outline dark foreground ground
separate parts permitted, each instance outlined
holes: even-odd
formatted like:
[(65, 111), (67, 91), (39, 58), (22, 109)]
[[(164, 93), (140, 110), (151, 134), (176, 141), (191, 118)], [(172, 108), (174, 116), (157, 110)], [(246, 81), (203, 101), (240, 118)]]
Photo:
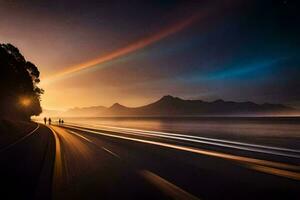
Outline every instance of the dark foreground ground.
[(9, 195), (12, 200), (15, 196), (21, 199), (138, 199), (300, 199), (300, 178), (299, 159), (261, 153), (244, 151), (237, 151), (223, 147), (218, 147), (190, 142), (185, 142), (174, 139), (152, 136), (128, 135), (115, 132), (88, 129), (67, 125), (63, 127), (55, 126), (47, 127), (40, 124), (33, 133), (8, 148), (1, 147), (0, 155), (1, 195)]
[(46, 126), (40, 126), (36, 123), (28, 122), (23, 122), (1, 121), (0, 134), (0, 169), (1, 185), (0, 189), (2, 198), (6, 197), (10, 199), (51, 199), (52, 176), (54, 163), (55, 142), (51, 132)]
[(0, 139), (1, 137), (0, 144), (0, 149), (1, 149), (13, 143), (18, 140), (24, 136), (25, 136), (36, 127), (36, 124), (34, 123), (22, 121), (2, 120), (0, 118)]

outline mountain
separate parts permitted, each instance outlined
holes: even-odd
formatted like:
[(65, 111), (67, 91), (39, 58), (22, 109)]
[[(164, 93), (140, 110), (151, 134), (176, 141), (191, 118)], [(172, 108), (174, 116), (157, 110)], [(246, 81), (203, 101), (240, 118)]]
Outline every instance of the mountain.
[(55, 110), (53, 110), (43, 109), (42, 112), (38, 117), (42, 117), (53, 116), (51, 117), (61, 116), (61, 115), (63, 111)]
[(67, 111), (62, 115), (67, 116), (78, 116), (82, 117), (109, 116), (199, 116), (203, 115), (207, 116), (220, 115), (261, 115), (284, 114), (290, 114), (296, 111), (295, 109), (281, 104), (271, 104), (269, 103), (259, 104), (251, 102), (241, 102), (225, 101), (220, 99), (210, 102), (199, 100), (185, 100), (180, 98), (167, 95), (155, 102), (144, 106), (136, 107), (128, 107), (121, 105), (118, 103), (113, 104), (112, 106), (107, 108), (102, 106), (89, 107), (81, 108), (74, 108)]
[(208, 115), (234, 115), (267, 114), (279, 114), (290, 113), (296, 110), (293, 108), (279, 104), (271, 104), (267, 103), (263, 104), (258, 104), (251, 102), (241, 102), (225, 101), (220, 99), (215, 101), (209, 102), (204, 101), (200, 100), (184, 100), (180, 98), (167, 95), (155, 102), (144, 106), (132, 108), (126, 107), (119, 104), (115, 104), (111, 107), (104, 111), (102, 114), (106, 116), (108, 115), (113, 116), (185, 116)]
[(72, 116), (89, 117), (96, 117), (102, 114), (107, 108), (103, 106), (91, 106), (93, 107), (88, 107), (78, 108), (78, 107), (70, 109), (62, 113), (62, 116), (69, 117), (67, 116)]

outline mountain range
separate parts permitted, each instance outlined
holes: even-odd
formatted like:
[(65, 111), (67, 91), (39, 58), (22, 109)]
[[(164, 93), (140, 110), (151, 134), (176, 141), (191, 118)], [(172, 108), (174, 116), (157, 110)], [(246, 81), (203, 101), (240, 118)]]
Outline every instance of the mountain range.
[(50, 116), (54, 114), (58, 116), (67, 117), (83, 117), (120, 116), (164, 116), (168, 117), (175, 116), (212, 116), (239, 115), (271, 115), (275, 114), (280, 115), (280, 114), (285, 115), (291, 114), (296, 112), (297, 110), (291, 107), (280, 104), (271, 104), (269, 103), (259, 104), (252, 102), (240, 102), (226, 101), (219, 99), (211, 102), (199, 100), (186, 100), (168, 95), (166, 95), (157, 101), (144, 106), (136, 107), (127, 107), (122, 105), (118, 103), (113, 104), (111, 107), (97, 106), (77, 108), (73, 108), (63, 112), (46, 111), (45, 111), (43, 115), (47, 115), (49, 113)]

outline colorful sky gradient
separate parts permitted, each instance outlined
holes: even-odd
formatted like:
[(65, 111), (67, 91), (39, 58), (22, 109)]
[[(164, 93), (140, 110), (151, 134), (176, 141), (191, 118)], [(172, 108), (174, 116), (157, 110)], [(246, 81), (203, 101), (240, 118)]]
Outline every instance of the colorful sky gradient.
[(181, 0), (149, 1), (114, 0), (108, 1), (73, 1), (69, 0), (55, 1), (0, 1), (0, 43), (11, 43), (19, 48), (25, 57), (37, 65), (41, 72), (41, 85), (45, 92), (42, 98), (42, 106), (46, 109), (64, 109), (75, 107), (102, 105), (109, 106), (116, 102), (129, 106), (137, 106), (147, 104), (167, 94), (189, 99), (215, 100), (221, 98), (225, 100), (279, 103), (300, 107), (300, 44), (300, 17), (298, 13), (299, 7), (295, 1), (266, 0), (262, 1), (257, 0), (241, 1), (235, 0), (213, 1), (191, 1)]

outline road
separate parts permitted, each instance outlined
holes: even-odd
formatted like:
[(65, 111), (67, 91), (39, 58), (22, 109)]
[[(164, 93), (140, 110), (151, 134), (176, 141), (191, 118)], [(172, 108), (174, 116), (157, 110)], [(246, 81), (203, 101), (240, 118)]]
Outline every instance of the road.
[[(31, 170), (31, 177), (45, 177), (31, 180), (35, 184), (27, 185), (25, 192), (30, 188), (35, 187), (34, 196), (27, 195), (27, 197), (48, 197), (55, 199), (199, 199), (300, 199), (300, 155), (299, 150), (273, 147), (207, 138), (193, 137), (177, 134), (138, 130), (114, 127), (104, 127), (98, 128), (68, 124), (63, 126), (52, 125), (47, 127), (41, 125), (37, 132), (8, 150), (15, 154), (25, 147), (31, 146), (30, 155), (35, 167)], [(42, 157), (39, 162), (37, 157)], [(38, 149), (43, 149), (43, 153)]]

